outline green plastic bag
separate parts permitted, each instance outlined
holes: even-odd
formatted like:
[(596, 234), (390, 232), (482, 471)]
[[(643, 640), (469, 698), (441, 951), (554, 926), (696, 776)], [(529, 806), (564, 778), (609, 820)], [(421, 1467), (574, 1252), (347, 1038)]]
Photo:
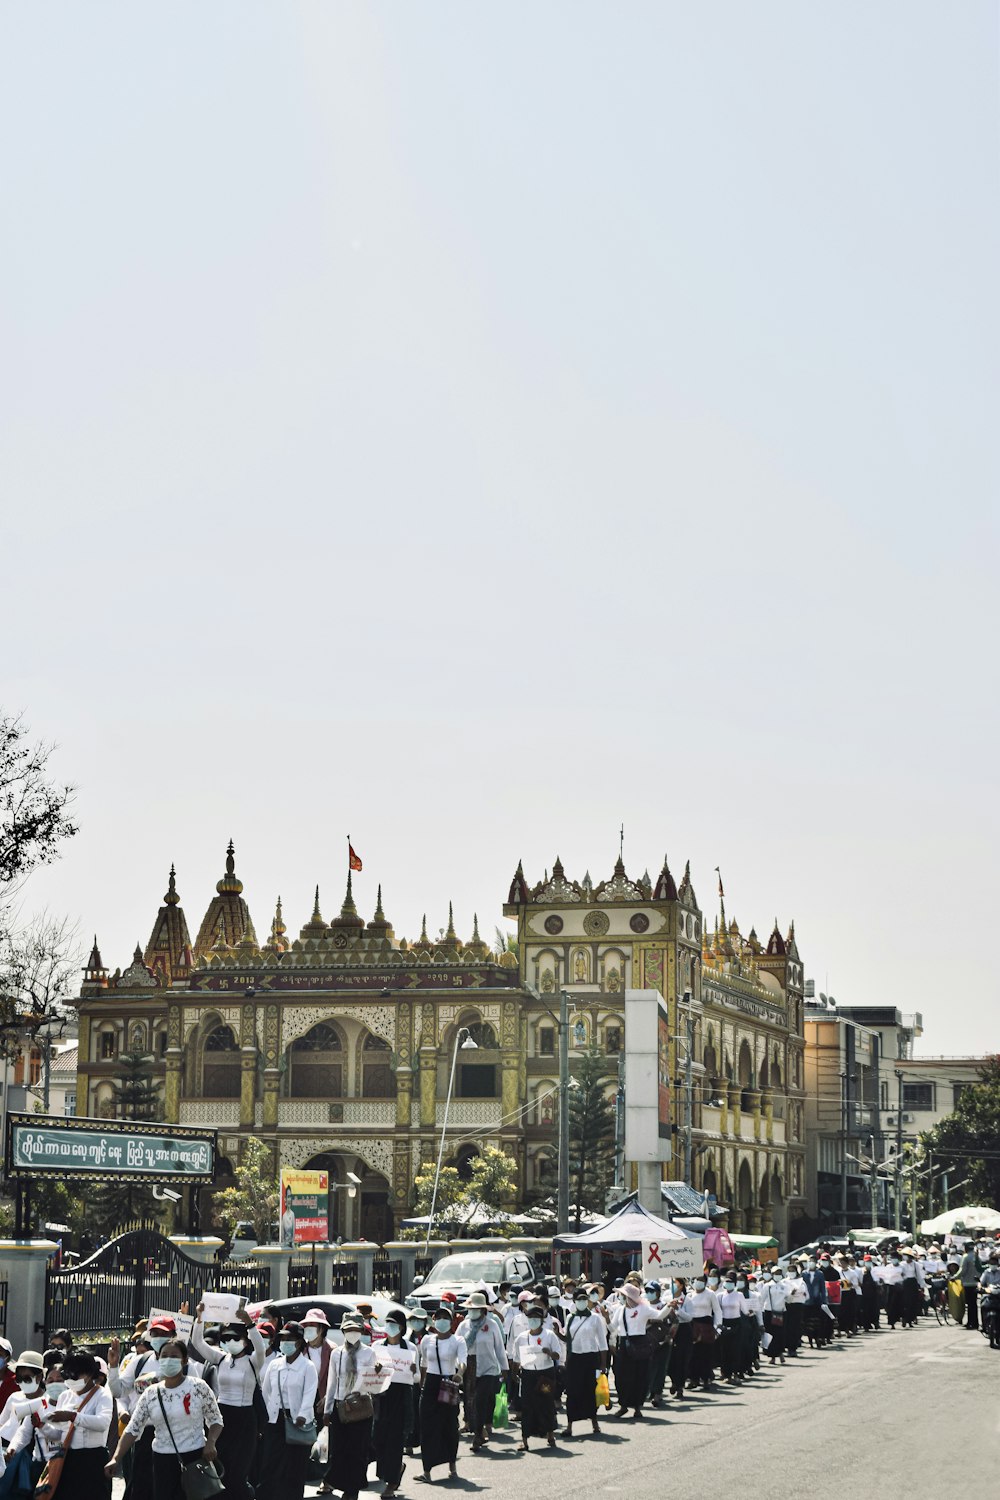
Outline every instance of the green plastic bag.
[(493, 1416), (493, 1428), (497, 1430), (505, 1429), (509, 1426), (508, 1399), (506, 1387), (502, 1385), (496, 1397)]

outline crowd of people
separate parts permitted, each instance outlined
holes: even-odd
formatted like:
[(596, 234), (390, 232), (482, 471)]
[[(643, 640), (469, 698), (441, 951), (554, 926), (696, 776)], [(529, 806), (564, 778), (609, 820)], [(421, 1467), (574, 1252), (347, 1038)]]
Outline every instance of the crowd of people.
[(189, 1338), (180, 1338), (174, 1317), (141, 1320), (126, 1348), (113, 1339), (105, 1360), (74, 1346), (70, 1333), (58, 1329), (44, 1352), (18, 1355), (0, 1338), (0, 1500), (33, 1494), (47, 1464), (50, 1495), (57, 1483), (61, 1500), (110, 1498), (113, 1476), (125, 1472), (127, 1500), (182, 1500), (185, 1467), (218, 1465), (222, 1500), (302, 1500), (309, 1482), (322, 1494), (357, 1500), (373, 1465), (384, 1496), (397, 1496), (411, 1458), (416, 1482), (432, 1482), (441, 1469), (455, 1477), (463, 1434), (477, 1453), (509, 1422), (518, 1429), (520, 1450), (600, 1432), (600, 1419), (640, 1421), (649, 1407), (683, 1406), (692, 1394), (753, 1381), (763, 1367), (783, 1365), (808, 1344), (813, 1350), (889, 1328), (912, 1328), (938, 1297), (958, 1298), (969, 1328), (1000, 1314), (1000, 1253), (993, 1243), (968, 1241), (961, 1246), (890, 1244), (882, 1251), (817, 1249), (779, 1264), (720, 1268), (711, 1264), (691, 1280), (645, 1281), (635, 1270), (609, 1285), (568, 1278), (527, 1288), (481, 1285), (460, 1304), (448, 1295), (433, 1309), (392, 1307), (380, 1325), (364, 1302), (334, 1329), (320, 1306), (293, 1323), (263, 1314), (255, 1324), (244, 1310), (228, 1326), (208, 1326), (199, 1306)]

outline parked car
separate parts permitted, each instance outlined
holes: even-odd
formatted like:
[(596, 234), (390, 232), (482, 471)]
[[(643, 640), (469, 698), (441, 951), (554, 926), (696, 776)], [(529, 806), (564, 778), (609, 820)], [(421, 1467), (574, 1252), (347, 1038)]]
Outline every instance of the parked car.
[(356, 1311), (359, 1304), (371, 1304), (373, 1321), (380, 1327), (391, 1310), (406, 1312), (398, 1302), (376, 1293), (368, 1297), (345, 1294), (323, 1295), (314, 1294), (248, 1305), (247, 1312), (255, 1321), (265, 1308), (272, 1309), (279, 1315), (283, 1322), (300, 1320), (310, 1309), (319, 1309), (325, 1313), (334, 1332), (334, 1343), (342, 1342), (339, 1330), (342, 1319), (347, 1313)]
[(517, 1289), (533, 1286), (539, 1278), (534, 1262), (526, 1254), (498, 1249), (496, 1253), (488, 1251), (450, 1254), (437, 1261), (425, 1279), (416, 1278), (413, 1290), (406, 1299), (407, 1304), (428, 1307), (438, 1303), (443, 1295), (451, 1292), (461, 1303), (482, 1281), (495, 1288), (500, 1282), (509, 1281)]

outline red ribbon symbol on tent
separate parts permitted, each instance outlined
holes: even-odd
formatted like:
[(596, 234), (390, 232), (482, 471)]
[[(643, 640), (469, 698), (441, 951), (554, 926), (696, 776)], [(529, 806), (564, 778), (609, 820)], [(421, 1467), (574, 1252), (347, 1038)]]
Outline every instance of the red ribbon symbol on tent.
[(649, 1246), (648, 1264), (651, 1265), (655, 1260), (658, 1264), (662, 1264), (660, 1257), (658, 1242), (651, 1242)]

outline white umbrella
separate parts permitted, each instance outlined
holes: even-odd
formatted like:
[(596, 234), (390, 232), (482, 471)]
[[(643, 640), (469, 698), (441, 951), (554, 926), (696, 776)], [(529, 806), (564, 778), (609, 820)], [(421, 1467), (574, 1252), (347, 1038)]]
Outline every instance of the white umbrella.
[(1000, 1212), (984, 1206), (972, 1206), (947, 1211), (932, 1219), (922, 1221), (921, 1232), (925, 1234), (941, 1234), (973, 1229), (992, 1231), (1000, 1229)]

